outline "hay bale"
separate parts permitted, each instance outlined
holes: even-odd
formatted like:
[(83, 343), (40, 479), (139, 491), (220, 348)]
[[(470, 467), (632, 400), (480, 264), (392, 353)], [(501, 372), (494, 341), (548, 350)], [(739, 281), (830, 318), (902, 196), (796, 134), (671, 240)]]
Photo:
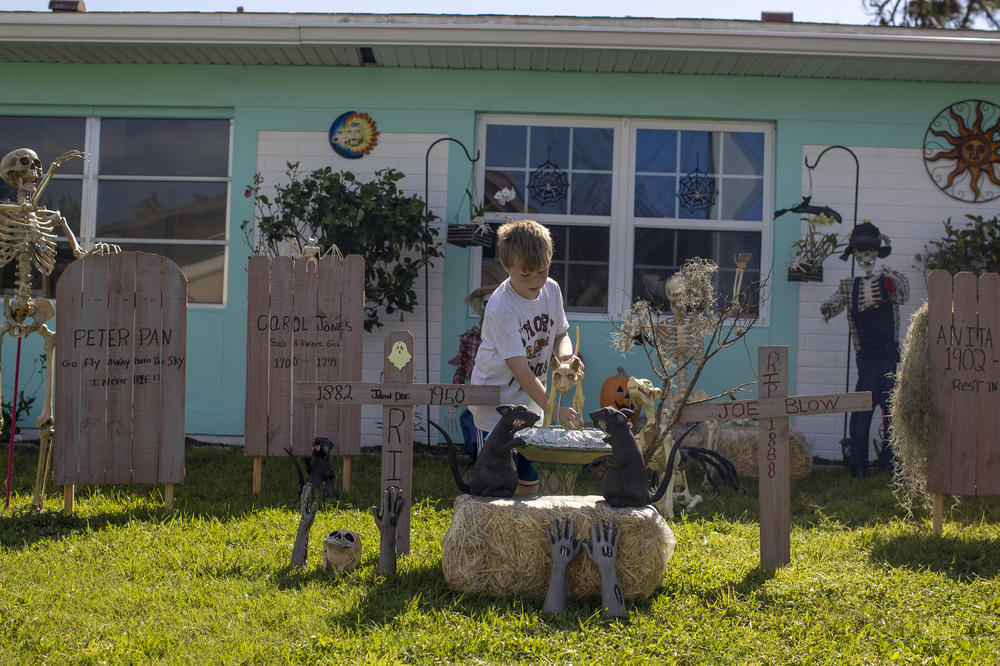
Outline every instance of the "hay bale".
[[(732, 461), (740, 477), (757, 478), (759, 474), (759, 461), (758, 452), (759, 434), (757, 422), (750, 424), (721, 423), (714, 449)], [(790, 459), (790, 473), (793, 480), (807, 477), (811, 470), (811, 458), (805, 444), (805, 436), (793, 430), (789, 430)], [(683, 443), (692, 446), (703, 446), (703, 434), (695, 429)]]
[[(461, 495), (456, 500), (453, 521), (443, 541), (442, 566), (446, 582), (454, 591), (500, 597), (514, 595), (543, 599), (547, 592), (551, 568), (550, 545), (544, 529), (552, 527), (554, 520), (568, 517), (575, 523), (575, 538), (591, 542), (591, 529), (598, 521), (611, 522), (622, 530), (616, 567), (620, 587), (626, 600), (640, 600), (649, 597), (660, 585), (676, 542), (672, 532), (660, 515), (651, 507), (617, 509), (610, 506), (599, 496), (542, 496), (529, 499), (491, 499)], [(567, 597), (577, 599), (599, 597), (601, 593), (599, 572), (583, 549), (567, 569)]]

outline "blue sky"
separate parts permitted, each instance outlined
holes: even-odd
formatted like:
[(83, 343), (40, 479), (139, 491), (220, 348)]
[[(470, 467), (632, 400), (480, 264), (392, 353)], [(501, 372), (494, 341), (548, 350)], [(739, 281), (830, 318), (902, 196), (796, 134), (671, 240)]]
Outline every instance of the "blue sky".
[[(535, 0), (511, 0), (470, 8), (470, 2), (459, 0), (369, 0), (356, 3), (334, 2), (328, 0), (85, 0), (88, 12), (112, 11), (233, 11), (241, 4), (246, 12), (302, 12), (472, 14), (615, 16), (675, 18), (759, 19), (761, 11), (793, 11), (796, 22), (820, 22), (850, 24), (868, 24), (870, 20), (863, 7), (863, 0), (765, 0), (761, 3), (744, 0), (682, 0), (549, 0), (542, 4)], [(3, 0), (0, 9), (7, 11), (48, 11), (48, 0)]]

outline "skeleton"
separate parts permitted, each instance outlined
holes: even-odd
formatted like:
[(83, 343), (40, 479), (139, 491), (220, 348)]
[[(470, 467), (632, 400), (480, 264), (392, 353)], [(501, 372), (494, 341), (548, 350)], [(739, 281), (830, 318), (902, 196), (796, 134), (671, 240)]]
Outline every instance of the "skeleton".
[(362, 552), (361, 536), (354, 531), (343, 529), (337, 529), (330, 533), (323, 541), (323, 568), (332, 571), (344, 572), (352, 570), (357, 567), (361, 560)]
[(76, 259), (92, 254), (119, 253), (118, 246), (98, 242), (90, 252), (82, 249), (64, 217), (56, 210), (50, 210), (39, 204), (39, 200), (57, 170), (70, 159), (85, 156), (81, 151), (71, 150), (57, 157), (44, 174), (36, 152), (26, 148), (19, 148), (5, 155), (0, 162), (0, 177), (17, 191), (16, 203), (0, 203), (0, 268), (14, 260), (16, 292), (13, 298), (6, 296), (4, 303), (4, 319), (0, 324), (0, 344), (5, 334), (18, 339), (36, 332), (42, 336), (47, 360), (44, 397), (42, 411), (36, 420), (40, 441), (39, 457), (32, 503), (41, 507), (51, 456), (51, 440), (54, 429), (52, 410), (55, 334), (45, 323), (54, 316), (55, 310), (51, 300), (33, 299), (31, 294), (33, 270), (49, 276), (55, 267), (58, 232), (65, 236)]
[[(579, 334), (579, 329), (577, 329), (577, 338), (573, 356), (567, 362), (560, 362), (552, 369), (552, 385), (541, 428), (547, 428), (551, 425), (552, 416), (556, 410), (556, 405), (561, 403), (562, 397), (575, 387), (572, 403), (573, 409), (581, 415), (585, 400), (582, 390), (582, 381), (584, 374), (584, 364), (578, 355), (580, 339)], [(560, 424), (571, 429), (578, 430), (582, 428), (582, 421), (578, 420), (574, 423)]]

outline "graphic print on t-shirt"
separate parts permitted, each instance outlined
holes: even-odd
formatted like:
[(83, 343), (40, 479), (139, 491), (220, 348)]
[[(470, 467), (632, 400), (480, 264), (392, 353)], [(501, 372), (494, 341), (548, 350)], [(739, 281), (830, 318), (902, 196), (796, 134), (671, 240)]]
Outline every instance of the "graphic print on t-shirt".
[(544, 376), (547, 370), (547, 358), (542, 358), (536, 363), (532, 362), (540, 355), (544, 355), (543, 351), (548, 348), (549, 338), (547, 334), (552, 318), (547, 314), (543, 313), (530, 320), (525, 320), (520, 327), (521, 340), (530, 369), (536, 377)]

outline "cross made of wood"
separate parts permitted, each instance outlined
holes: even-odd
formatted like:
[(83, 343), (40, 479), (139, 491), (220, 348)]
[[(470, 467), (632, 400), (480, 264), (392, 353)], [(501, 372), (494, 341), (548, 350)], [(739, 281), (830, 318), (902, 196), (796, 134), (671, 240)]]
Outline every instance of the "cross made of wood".
[(758, 350), (758, 399), (694, 404), (685, 406), (681, 420), (687, 422), (741, 418), (759, 418), (758, 452), (760, 488), (759, 487), (761, 565), (772, 569), (790, 563), (790, 476), (789, 417), (871, 410), (873, 406), (871, 392), (794, 396), (788, 396), (788, 348), (784, 346), (760, 346)]
[(404, 506), (397, 525), (396, 553), (400, 555), (410, 553), (410, 509), (412, 497), (413, 430), (414, 405), (461, 407), (472, 405), (500, 405), (499, 386), (474, 386), (458, 384), (415, 384), (413, 359), (414, 337), (409, 331), (394, 331), (385, 338), (384, 383), (367, 383), (295, 382), (295, 400), (303, 402), (350, 404), (375, 404), (383, 406), (382, 439), (381, 490), (397, 485), (403, 492)]

